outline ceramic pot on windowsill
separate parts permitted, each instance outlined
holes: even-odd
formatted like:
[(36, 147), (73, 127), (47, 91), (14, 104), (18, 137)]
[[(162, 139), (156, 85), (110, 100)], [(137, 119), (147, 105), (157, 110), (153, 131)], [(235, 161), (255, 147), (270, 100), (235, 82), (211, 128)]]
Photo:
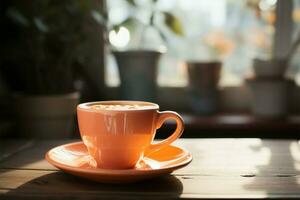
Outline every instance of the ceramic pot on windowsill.
[(287, 106), (287, 100), (289, 93), (291, 82), (284, 78), (285, 72), (287, 68), (287, 60), (276, 59), (268, 60), (254, 59), (253, 66), (255, 77), (246, 81), (247, 85), (250, 87), (252, 94), (252, 105), (251, 109), (253, 114), (260, 117), (271, 118), (281, 118), (286, 116), (288, 111)]
[(287, 68), (287, 61), (282, 59), (278, 59), (266, 60), (256, 58), (256, 59), (253, 60), (253, 68), (255, 76), (255, 77), (260, 79), (267, 78), (278, 78), (276, 79), (284, 78), (284, 75)]
[(210, 62), (187, 62), (188, 73), (188, 77), (189, 83), (188, 88), (190, 103), (192, 111), (197, 114), (204, 115), (209, 115), (214, 114), (218, 111), (219, 107), (219, 94), (218, 85), (220, 78), (221, 69), (222, 63), (218, 61), (214, 61)]
[(121, 83), (120, 90), (120, 95), (121, 99), (126, 100), (137, 100), (154, 101), (156, 94), (156, 82), (158, 66), (159, 60), (162, 53), (160, 51), (148, 50), (130, 50), (128, 51), (114, 51), (113, 53), (116, 59), (118, 66)]
[(288, 104), (287, 104), (290, 87), (292, 86), (289, 80), (282, 79), (268, 78), (262, 79), (253, 79), (247, 80), (246, 84), (250, 87), (252, 94), (252, 102), (251, 109), (253, 114), (259, 117), (270, 118), (282, 118), (286, 117), (288, 110)]
[(76, 109), (77, 104), (78, 105), (80, 96), (78, 92), (63, 94), (51, 95), (31, 95), (15, 94), (13, 103), (17, 122), (17, 128), (19, 133), (23, 136), (28, 138), (45, 139), (55, 139), (70, 138), (74, 134), (76, 119), (75, 121)]

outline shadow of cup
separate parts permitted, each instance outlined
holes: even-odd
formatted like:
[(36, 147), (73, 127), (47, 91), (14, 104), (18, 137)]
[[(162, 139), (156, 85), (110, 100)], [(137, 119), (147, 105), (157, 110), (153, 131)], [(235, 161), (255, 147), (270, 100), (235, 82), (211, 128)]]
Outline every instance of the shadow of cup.
[(147, 180), (128, 184), (106, 184), (94, 182), (60, 172), (56, 172), (41, 176), (7, 192), (4, 197), (15, 199), (22, 196), (22, 199), (40, 199), (44, 197), (56, 199), (67, 198), (86, 199), (107, 198), (111, 199), (120, 198), (137, 198), (141, 199), (145, 197), (150, 198), (162, 197), (175, 198), (181, 195), (183, 190), (183, 186), (181, 181), (172, 175), (168, 175)]

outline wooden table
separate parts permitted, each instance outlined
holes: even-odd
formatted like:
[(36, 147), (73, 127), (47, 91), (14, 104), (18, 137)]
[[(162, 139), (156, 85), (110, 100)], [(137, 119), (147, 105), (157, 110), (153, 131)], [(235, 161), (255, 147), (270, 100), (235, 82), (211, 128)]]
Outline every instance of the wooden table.
[(45, 198), (54, 199), (161, 199), (182, 198), (186, 199), (233, 198), (291, 198), (300, 198), (300, 143), (295, 140), (272, 140), (250, 139), (181, 139), (175, 144), (184, 147), (192, 152), (194, 159), (190, 165), (175, 172), (171, 175), (142, 182), (126, 185), (114, 185), (95, 183), (66, 174), (49, 165), (44, 159), (44, 153), (50, 148), (69, 141), (17, 141), (1, 140), (0, 145), (0, 199), (40, 199)]

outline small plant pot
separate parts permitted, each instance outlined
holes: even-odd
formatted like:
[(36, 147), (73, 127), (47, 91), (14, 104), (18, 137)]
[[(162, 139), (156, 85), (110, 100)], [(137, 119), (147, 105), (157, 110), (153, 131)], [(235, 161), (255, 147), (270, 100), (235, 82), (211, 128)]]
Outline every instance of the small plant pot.
[(156, 82), (158, 65), (161, 52), (157, 51), (135, 50), (137, 51), (119, 51), (113, 52), (117, 62), (119, 69), (119, 73), (121, 82), (120, 91), (120, 95), (121, 99), (126, 100), (140, 100), (151, 101), (155, 99), (156, 95)]
[(47, 139), (55, 139), (70, 138), (74, 134), (75, 126), (75, 121), (76, 107), (79, 102), (79, 92), (61, 95), (30, 96), (24, 95), (16, 95), (14, 98), (14, 105), (18, 131), (20, 135), (28, 138)]
[(254, 59), (253, 64), (253, 68), (255, 75), (256, 78), (283, 78), (286, 70), (287, 68), (287, 61), (285, 60), (275, 60), (277, 59), (270, 60)]
[(187, 62), (189, 81), (188, 89), (191, 108), (196, 114), (205, 115), (209, 115), (214, 114), (218, 111), (219, 107), (219, 94), (218, 85), (220, 78), (221, 66), (221, 62)]
[(252, 113), (257, 116), (261, 117), (270, 118), (282, 118), (286, 116), (288, 110), (287, 103), (289, 91), (290, 83), (289, 81), (282, 79), (254, 79), (252, 80), (248, 80), (247, 83), (250, 87), (252, 94)]

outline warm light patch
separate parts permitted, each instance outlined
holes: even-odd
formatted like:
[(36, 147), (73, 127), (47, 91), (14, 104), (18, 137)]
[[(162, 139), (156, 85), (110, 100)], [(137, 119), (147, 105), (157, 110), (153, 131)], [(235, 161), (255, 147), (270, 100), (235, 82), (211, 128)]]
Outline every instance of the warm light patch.
[(294, 161), (294, 166), (296, 170), (300, 170), (300, 144), (296, 142), (292, 142), (290, 145), (290, 152), (292, 157)]
[(127, 28), (121, 26), (117, 33), (115, 30), (110, 31), (109, 34), (109, 40), (112, 45), (118, 48), (123, 48), (127, 46), (130, 40), (130, 34)]

